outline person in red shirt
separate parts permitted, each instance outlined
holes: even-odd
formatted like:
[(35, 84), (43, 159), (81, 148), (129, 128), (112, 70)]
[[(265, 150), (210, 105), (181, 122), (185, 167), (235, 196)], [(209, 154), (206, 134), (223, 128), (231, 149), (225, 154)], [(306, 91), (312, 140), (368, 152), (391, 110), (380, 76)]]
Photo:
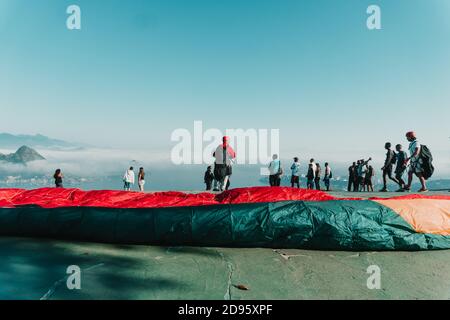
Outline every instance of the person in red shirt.
[(213, 155), (215, 157), (214, 170), (214, 175), (218, 183), (218, 187), (221, 192), (227, 189), (230, 176), (232, 175), (232, 165), (233, 161), (236, 157), (236, 154), (232, 147), (229, 144), (229, 137), (224, 136), (222, 142), (216, 149)]

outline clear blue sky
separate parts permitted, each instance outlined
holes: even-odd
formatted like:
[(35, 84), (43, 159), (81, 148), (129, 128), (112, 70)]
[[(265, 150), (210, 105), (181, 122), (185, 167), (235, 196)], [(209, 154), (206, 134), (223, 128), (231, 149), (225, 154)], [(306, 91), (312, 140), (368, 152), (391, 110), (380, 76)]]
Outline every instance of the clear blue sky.
[[(207, 128), (277, 128), (281, 130), (282, 150), (324, 150), (332, 154), (337, 150), (381, 150), (385, 141), (404, 142), (404, 132), (413, 128), (434, 149), (445, 150), (449, 148), (450, 90), (450, 0), (348, 0), (334, 1), (312, 0), (131, 0), (127, 1), (111, 0), (0, 0), (0, 131), (15, 133), (40, 133), (57, 138), (99, 145), (117, 146), (132, 145), (150, 149), (169, 146), (171, 132), (177, 128), (192, 128), (193, 120), (202, 120)], [(71, 4), (80, 5), (82, 12), (82, 31), (66, 30), (66, 7)], [(366, 8), (371, 4), (380, 5), (382, 12), (382, 31), (369, 31), (366, 27)], [(314, 137), (318, 142), (315, 147), (311, 142)]]

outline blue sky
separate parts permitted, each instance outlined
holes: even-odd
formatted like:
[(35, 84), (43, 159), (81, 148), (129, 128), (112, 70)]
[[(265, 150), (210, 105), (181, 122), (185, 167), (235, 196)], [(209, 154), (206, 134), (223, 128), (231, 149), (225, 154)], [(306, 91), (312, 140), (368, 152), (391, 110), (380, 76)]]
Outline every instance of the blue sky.
[[(381, 152), (385, 141), (404, 142), (404, 132), (413, 129), (435, 150), (446, 153), (450, 145), (448, 122), (450, 112), (450, 1), (444, 0), (349, 0), (335, 1), (313, 0), (159, 0), (69, 0), (0, 0), (0, 131), (31, 134), (40, 133), (57, 138), (104, 146), (129, 146), (163, 150), (170, 146), (170, 133), (177, 128), (192, 129), (194, 120), (203, 120), (205, 128), (280, 128), (281, 148), (287, 152), (325, 152), (331, 157), (338, 152), (356, 151), (364, 154)], [(66, 7), (71, 4), (80, 5), (82, 12), (82, 31), (69, 31), (66, 27)], [(371, 4), (380, 5), (382, 12), (382, 30), (370, 31), (366, 28), (366, 8)]]

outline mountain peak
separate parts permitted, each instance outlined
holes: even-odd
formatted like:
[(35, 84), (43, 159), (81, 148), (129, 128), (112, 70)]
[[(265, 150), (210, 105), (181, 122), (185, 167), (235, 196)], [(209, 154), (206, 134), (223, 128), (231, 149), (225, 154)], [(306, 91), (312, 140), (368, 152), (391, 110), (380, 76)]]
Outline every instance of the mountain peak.
[(25, 145), (22, 145), (15, 153), (7, 154), (9, 155), (4, 155), (0, 154), (0, 160), (12, 163), (25, 164), (28, 162), (39, 160), (44, 160), (46, 159), (35, 150)]

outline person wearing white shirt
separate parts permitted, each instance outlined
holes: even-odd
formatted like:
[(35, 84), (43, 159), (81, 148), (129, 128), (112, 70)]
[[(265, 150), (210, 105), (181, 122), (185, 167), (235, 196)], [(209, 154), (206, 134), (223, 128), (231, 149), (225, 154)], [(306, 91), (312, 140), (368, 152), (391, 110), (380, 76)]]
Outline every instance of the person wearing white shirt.
[(124, 189), (125, 191), (129, 191), (131, 190), (131, 186), (135, 183), (135, 176), (134, 169), (135, 168), (131, 167), (125, 172), (123, 179), (124, 183)]
[(406, 139), (410, 142), (409, 147), (410, 157), (405, 160), (405, 164), (410, 162), (410, 168), (408, 174), (408, 185), (403, 189), (406, 191), (410, 191), (414, 173), (418, 177), (422, 187), (418, 192), (427, 192), (428, 190), (426, 186), (426, 182), (424, 176), (423, 177), (422, 159), (420, 158), (421, 146), (416, 137), (415, 133), (411, 131), (411, 132), (406, 133)]
[(281, 182), (281, 176), (282, 172), (280, 159), (279, 161), (278, 159), (278, 155), (274, 154), (272, 158), (274, 159), (270, 162), (270, 163), (268, 168), (270, 173), (269, 180), (270, 186), (280, 186)]
[(314, 178), (313, 178), (314, 180), (316, 176), (317, 166), (314, 159), (312, 159), (314, 158), (310, 159), (310, 163), (312, 166), (312, 167), (314, 174)]

